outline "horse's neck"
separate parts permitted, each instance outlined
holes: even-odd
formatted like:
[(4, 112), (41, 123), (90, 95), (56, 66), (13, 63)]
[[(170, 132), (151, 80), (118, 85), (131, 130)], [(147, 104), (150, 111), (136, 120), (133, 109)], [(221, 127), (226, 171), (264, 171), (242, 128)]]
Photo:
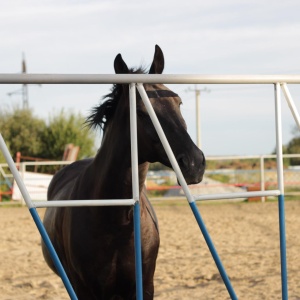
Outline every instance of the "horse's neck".
[[(95, 188), (93, 196), (99, 198), (107, 198), (109, 199), (122, 197), (123, 198), (132, 198), (132, 178), (131, 159), (130, 140), (125, 131), (123, 135), (118, 135), (118, 138), (113, 138), (113, 135), (106, 134), (96, 157), (95, 158), (93, 168), (96, 175), (93, 180)], [(147, 162), (139, 165), (138, 169), (139, 173), (139, 187), (141, 192), (145, 182), (149, 164)]]

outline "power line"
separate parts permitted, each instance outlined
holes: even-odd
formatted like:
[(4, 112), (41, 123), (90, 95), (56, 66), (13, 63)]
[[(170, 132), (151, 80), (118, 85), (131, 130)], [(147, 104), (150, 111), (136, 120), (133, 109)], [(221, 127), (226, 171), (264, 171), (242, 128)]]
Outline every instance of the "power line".
[[(8, 96), (11, 96), (17, 94), (21, 94), (22, 96), (22, 101), (23, 109), (28, 109), (29, 107), (29, 103), (28, 88), (28, 84), (22, 84), (22, 88), (11, 92), (7, 93)], [(24, 74), (28, 73), (27, 72), (27, 68), (26, 64), (25, 55), (23, 51), (22, 56), (21, 73)], [(38, 84), (38, 86), (41, 86), (41, 84)]]

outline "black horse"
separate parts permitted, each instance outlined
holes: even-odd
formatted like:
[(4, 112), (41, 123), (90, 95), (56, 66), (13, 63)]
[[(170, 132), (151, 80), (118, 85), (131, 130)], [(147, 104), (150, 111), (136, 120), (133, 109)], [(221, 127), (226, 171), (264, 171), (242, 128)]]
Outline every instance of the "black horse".
[[(61, 261), (79, 299), (136, 299), (133, 223), (133, 207), (128, 206), (112, 207), (80, 207), (48, 208), (45, 213), (44, 224)], [(103, 130), (102, 144), (95, 158), (78, 161), (60, 170), (53, 178), (48, 191), (48, 200), (87, 199), (132, 199), (132, 188), (129, 111), (129, 85), (115, 84), (103, 103), (94, 109), (87, 121), (90, 127), (100, 126)], [(153, 280), (159, 245), (159, 236), (157, 220), (153, 209), (145, 194), (144, 184), (148, 168), (150, 162), (160, 162), (167, 166), (172, 167), (141, 99), (138, 95), (137, 103), (138, 151), (139, 184), (140, 196), (143, 282), (143, 299), (153, 299), (154, 291)], [(186, 125), (180, 111), (181, 98), (162, 84), (145, 84), (144, 86), (188, 185), (201, 182), (205, 167), (204, 155), (195, 145), (186, 131)], [(154, 57), (149, 74), (161, 74), (164, 67), (164, 58), (161, 49), (156, 45)], [(145, 73), (141, 68), (135, 70), (129, 69), (119, 53), (113, 62), (116, 74)], [(57, 273), (44, 244), (42, 246), (45, 259), (51, 269)]]

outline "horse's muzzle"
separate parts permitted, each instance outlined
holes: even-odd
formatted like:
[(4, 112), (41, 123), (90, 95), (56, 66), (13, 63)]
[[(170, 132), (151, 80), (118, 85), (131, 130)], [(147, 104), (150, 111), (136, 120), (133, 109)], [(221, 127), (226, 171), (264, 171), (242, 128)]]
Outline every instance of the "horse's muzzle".
[(176, 158), (183, 175), (188, 185), (189, 184), (196, 184), (202, 181), (205, 169), (206, 164), (205, 157), (202, 151), (199, 149), (195, 147), (195, 149), (192, 153), (188, 155), (183, 153), (178, 155), (177, 156)]

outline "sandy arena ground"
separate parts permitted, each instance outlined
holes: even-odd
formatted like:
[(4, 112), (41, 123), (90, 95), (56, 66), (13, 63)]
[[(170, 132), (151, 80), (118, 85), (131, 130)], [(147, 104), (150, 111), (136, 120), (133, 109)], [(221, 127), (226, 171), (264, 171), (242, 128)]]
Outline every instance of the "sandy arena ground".
[[(280, 255), (279, 250), (278, 213), (276, 202), (269, 203), (253, 203), (203, 204), (199, 205), (200, 211), (236, 292), (239, 299), (281, 299)], [(161, 203), (154, 203), (160, 224), (161, 238), (161, 244), (155, 277), (155, 299), (162, 300), (169, 299), (230, 299), (203, 238), (188, 205), (183, 202)], [(51, 273), (43, 259), (40, 246), (40, 237), (29, 213), (26, 208), (16, 208), (0, 207), (0, 299), (6, 300), (11, 299), (69, 299), (61, 281), (57, 276)], [(300, 240), (299, 236), (300, 228), (300, 201), (288, 201), (286, 206), (287, 255), (288, 261), (289, 295), (290, 300), (300, 300)], [(43, 210), (39, 208), (39, 214), (43, 216)]]

